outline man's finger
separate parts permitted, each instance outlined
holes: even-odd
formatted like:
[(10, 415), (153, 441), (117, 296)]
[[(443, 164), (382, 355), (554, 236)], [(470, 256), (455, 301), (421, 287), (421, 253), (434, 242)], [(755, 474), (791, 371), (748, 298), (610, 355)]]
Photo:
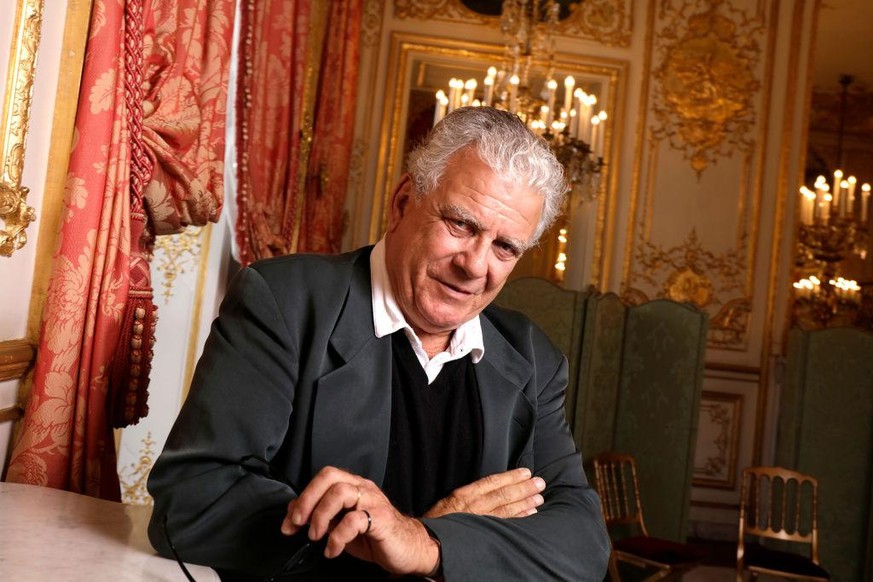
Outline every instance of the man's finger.
[(461, 490), (470, 489), (478, 493), (484, 493), (497, 490), (507, 486), (526, 481), (531, 478), (531, 471), (527, 468), (520, 468), (489, 475), (470, 484), (459, 489)]
[(311, 513), (330, 488), (338, 483), (344, 483), (355, 484), (359, 481), (365, 483), (366, 481), (354, 475), (333, 467), (324, 467), (299, 494), (298, 498), (290, 501), (287, 507), (286, 515), (280, 527), (283, 534), (292, 535), (296, 533), (311, 520)]
[(333, 558), (339, 555), (345, 550), (346, 546), (359, 536), (365, 535), (372, 526), (372, 517), (366, 510), (356, 510), (346, 513), (343, 517), (332, 530), (328, 536), (324, 554), (328, 558)]
[(309, 537), (313, 540), (318, 540), (328, 533), (332, 521), (339, 517), (343, 511), (353, 508), (359, 499), (359, 488), (355, 485), (349, 483), (342, 482), (336, 483), (327, 490), (310, 513), (309, 526)]

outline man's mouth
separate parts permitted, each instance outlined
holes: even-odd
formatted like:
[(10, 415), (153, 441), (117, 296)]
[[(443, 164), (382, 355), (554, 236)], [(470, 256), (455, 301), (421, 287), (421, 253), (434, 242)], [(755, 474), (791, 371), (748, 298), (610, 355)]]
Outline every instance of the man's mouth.
[(443, 281), (439, 281), (442, 286), (446, 288), (454, 294), (464, 296), (470, 296), (476, 294), (476, 291), (472, 289), (466, 289), (460, 286), (447, 282)]

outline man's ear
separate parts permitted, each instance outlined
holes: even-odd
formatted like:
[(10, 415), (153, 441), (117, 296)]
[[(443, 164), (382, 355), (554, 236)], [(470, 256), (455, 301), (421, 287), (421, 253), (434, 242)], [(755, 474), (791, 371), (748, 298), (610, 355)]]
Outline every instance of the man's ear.
[(409, 204), (413, 203), (412, 197), (414, 192), (411, 177), (408, 173), (405, 173), (395, 187), (392, 193), (387, 230), (392, 233), (397, 227), (405, 214)]

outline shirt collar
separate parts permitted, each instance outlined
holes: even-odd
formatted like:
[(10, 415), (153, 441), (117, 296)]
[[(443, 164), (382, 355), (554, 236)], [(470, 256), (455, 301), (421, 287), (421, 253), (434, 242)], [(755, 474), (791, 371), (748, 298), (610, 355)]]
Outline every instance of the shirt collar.
[[(407, 322), (394, 297), (388, 276), (385, 254), (385, 241), (384, 236), (373, 248), (370, 259), (373, 317), (375, 336), (380, 338), (402, 329), (414, 345), (421, 346), (421, 341)], [(459, 326), (452, 335), (447, 351), (450, 359), (460, 358), (470, 352), (473, 363), (478, 363), (484, 355), (484, 344), (480, 320), (478, 315)]]

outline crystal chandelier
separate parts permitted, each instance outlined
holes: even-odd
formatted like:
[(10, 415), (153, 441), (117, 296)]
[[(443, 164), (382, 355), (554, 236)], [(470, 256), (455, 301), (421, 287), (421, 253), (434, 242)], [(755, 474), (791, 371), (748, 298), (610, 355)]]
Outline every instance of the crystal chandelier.
[[(448, 91), (437, 90), (434, 125), (455, 108), (463, 106), (491, 106), (515, 113), (535, 133), (544, 138), (563, 166), (571, 189), (569, 198), (576, 204), (590, 207), (585, 210), (590, 214), (599, 194), (604, 164), (603, 153), (607, 112), (597, 109), (598, 98), (581, 87), (573, 76), (566, 76), (560, 84), (555, 77), (554, 63), (555, 55), (554, 29), (558, 22), (560, 6), (556, 0), (503, 0), (501, 15), (501, 28), (505, 41), (504, 58), (500, 68), (492, 66), (487, 71), (480, 85), (477, 79), (450, 79)], [(562, 282), (567, 262), (566, 247), (568, 226), (566, 222), (559, 227), (554, 279)]]
[[(855, 255), (862, 260), (866, 259), (868, 248), (868, 232), (870, 221), (870, 206), (871, 186), (866, 183), (860, 185), (860, 197), (857, 178), (838, 169), (833, 172), (832, 184), (824, 174), (818, 176), (812, 188), (804, 186), (800, 187), (800, 221), (798, 243), (798, 261), (802, 277), (793, 283), (794, 291), (793, 316), (795, 321), (807, 329), (855, 324), (862, 302), (862, 288), (856, 281), (842, 277), (839, 271), (840, 263)], [(848, 88), (853, 79), (845, 74), (839, 79), (842, 87), (837, 153), (838, 164), (842, 165), (842, 149)]]

